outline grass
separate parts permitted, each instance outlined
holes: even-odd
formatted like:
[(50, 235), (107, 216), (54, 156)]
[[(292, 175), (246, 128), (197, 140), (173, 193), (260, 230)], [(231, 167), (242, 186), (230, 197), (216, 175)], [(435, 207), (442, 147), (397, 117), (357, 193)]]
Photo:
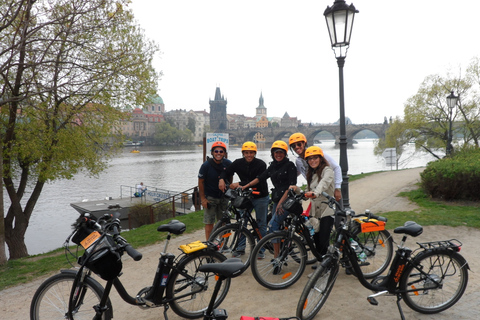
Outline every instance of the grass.
[[(419, 209), (407, 212), (401, 211), (388, 212), (380, 214), (388, 218), (387, 229), (391, 229), (403, 225), (405, 221), (413, 220), (424, 226), (431, 225), (442, 225), (454, 227), (465, 226), (480, 229), (480, 203), (459, 204), (442, 202), (429, 199), (420, 188), (409, 192), (400, 193), (400, 196), (408, 197), (412, 201), (418, 204)], [(55, 273), (60, 269), (71, 267), (67, 262), (64, 253), (64, 249), (58, 249), (47, 253), (9, 261), (5, 265), (0, 267), (0, 290), (23, 283), (29, 282), (39, 277)], [(166, 240), (166, 234), (157, 232), (158, 225), (167, 223), (170, 219), (152, 225), (148, 225), (129, 231), (123, 232), (122, 236), (135, 248), (139, 248)], [(183, 216), (179, 216), (175, 218), (185, 223), (187, 227), (187, 234), (203, 228), (203, 210)], [(368, 173), (349, 177), (350, 182), (374, 173)]]

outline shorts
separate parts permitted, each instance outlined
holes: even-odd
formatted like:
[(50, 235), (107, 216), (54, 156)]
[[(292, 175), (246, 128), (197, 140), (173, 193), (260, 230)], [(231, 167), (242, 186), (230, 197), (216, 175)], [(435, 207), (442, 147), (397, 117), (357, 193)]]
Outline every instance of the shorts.
[(217, 221), (221, 219), (223, 217), (223, 213), (226, 209), (228, 204), (228, 200), (225, 198), (215, 198), (207, 195), (207, 199), (209, 203), (209, 208), (204, 208), (204, 216), (203, 220), (204, 224), (213, 224)]

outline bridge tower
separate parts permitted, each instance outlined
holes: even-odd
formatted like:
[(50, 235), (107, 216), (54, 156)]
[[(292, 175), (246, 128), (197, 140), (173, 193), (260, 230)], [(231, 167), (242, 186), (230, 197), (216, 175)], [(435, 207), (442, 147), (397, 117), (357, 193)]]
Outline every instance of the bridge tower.
[(214, 100), (210, 100), (209, 105), (210, 103), (210, 127), (213, 132), (220, 132), (218, 131), (224, 132), (228, 127), (227, 114), (226, 110), (227, 106), (227, 101), (221, 94), (220, 89), (218, 86), (216, 89), (215, 96)]

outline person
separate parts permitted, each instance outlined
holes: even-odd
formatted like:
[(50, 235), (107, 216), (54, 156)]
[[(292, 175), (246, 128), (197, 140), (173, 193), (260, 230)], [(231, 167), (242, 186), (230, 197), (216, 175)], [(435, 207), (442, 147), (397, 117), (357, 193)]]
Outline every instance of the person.
[[(296, 185), (297, 181), (297, 171), (294, 163), (289, 160), (287, 155), (288, 151), (288, 146), (285, 141), (277, 140), (271, 145), (271, 156), (273, 160), (266, 170), (241, 188), (244, 189), (257, 185), (260, 181), (266, 181), (269, 177), (274, 187), (272, 191), (272, 198), (273, 204), (272, 213), (272, 217), (268, 224), (269, 228), (268, 232), (272, 232), (278, 230), (289, 213), (280, 206), (277, 205), (279, 201), (291, 185)], [(274, 257), (278, 256), (280, 247), (280, 243), (274, 243)], [(279, 268), (274, 270), (274, 274), (278, 274), (280, 270)]]
[(147, 189), (144, 185), (143, 182), (141, 182), (135, 187), (137, 188), (137, 192), (135, 194), (136, 197), (142, 197)]
[[(297, 173), (298, 175), (302, 174), (305, 179), (307, 178), (307, 170), (308, 166), (305, 157), (305, 152), (308, 147), (306, 136), (301, 133), (297, 132), (290, 136), (289, 141), (290, 148), (294, 154), (298, 155), (298, 156), (295, 162), (297, 169)], [(325, 160), (329, 163), (329, 165), (334, 172), (335, 180), (335, 185), (334, 198), (338, 201), (342, 198), (341, 189), (342, 181), (343, 181), (341, 168), (335, 160), (329, 155), (322, 151), (324, 155)]]
[(219, 189), (219, 181), (221, 173), (232, 163), (230, 160), (226, 159), (227, 149), (226, 144), (220, 141), (217, 141), (212, 144), (211, 151), (212, 158), (209, 158), (201, 165), (198, 176), (198, 182), (199, 194), (204, 211), (204, 216), (203, 221), (205, 225), (205, 232), (206, 240), (208, 240), (216, 220), (222, 219), (223, 212), (226, 208), (228, 203), (226, 198), (223, 197), (223, 191)]
[[(220, 176), (219, 186), (220, 190), (226, 191), (226, 177), (232, 176), (236, 173), (240, 180), (239, 182), (231, 183), (229, 188), (234, 189), (243, 186), (254, 179), (266, 170), (266, 164), (263, 160), (256, 158), (257, 151), (257, 147), (255, 143), (247, 140), (242, 146), (241, 150), (243, 157), (235, 160)], [(267, 182), (264, 180), (258, 183), (255, 189), (260, 193), (253, 195), (252, 203), (254, 207), (256, 220), (258, 224), (260, 233), (264, 237), (267, 231), (267, 223), (268, 205), (270, 200)], [(242, 250), (242, 243), (233, 254), (234, 258), (246, 252)], [(261, 259), (265, 257), (264, 252), (259, 253), (257, 258)]]
[[(313, 146), (306, 149), (305, 154), (305, 158), (308, 165), (306, 176), (307, 182), (305, 197), (310, 198), (312, 202), (310, 213), (311, 222), (315, 229), (314, 240), (317, 251), (322, 255), (326, 254), (329, 243), (330, 234), (333, 227), (334, 221), (333, 210), (329, 210), (326, 197), (321, 194), (325, 192), (333, 197), (335, 188), (334, 179), (334, 172), (325, 157), (322, 149), (317, 146)], [(297, 194), (301, 190), (297, 185), (292, 185), (289, 189), (294, 189)], [(279, 202), (282, 203), (287, 198), (288, 190)]]

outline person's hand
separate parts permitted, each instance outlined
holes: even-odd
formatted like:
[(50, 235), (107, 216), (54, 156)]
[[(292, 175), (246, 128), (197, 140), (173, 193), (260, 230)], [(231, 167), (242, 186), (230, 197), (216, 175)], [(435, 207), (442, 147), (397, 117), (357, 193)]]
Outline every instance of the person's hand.
[(315, 194), (313, 193), (315, 192), (309, 191), (307, 192), (305, 192), (304, 195), (306, 198), (316, 198)]
[(201, 203), (204, 208), (207, 208), (208, 206), (209, 201), (205, 198), (203, 198), (202, 200), (201, 198)]
[(219, 182), (219, 189), (223, 192), (227, 191), (226, 190), (226, 185), (224, 180), (222, 179), (220, 179)]
[(277, 205), (276, 210), (276, 215), (280, 215), (284, 213), (284, 208), (283, 210), (282, 204), (280, 201)]
[(334, 198), (335, 196), (336, 201), (338, 201), (342, 198), (341, 189), (335, 189), (334, 194)]
[(230, 189), (237, 189), (239, 187), (239, 183), (234, 183), (230, 184)]

